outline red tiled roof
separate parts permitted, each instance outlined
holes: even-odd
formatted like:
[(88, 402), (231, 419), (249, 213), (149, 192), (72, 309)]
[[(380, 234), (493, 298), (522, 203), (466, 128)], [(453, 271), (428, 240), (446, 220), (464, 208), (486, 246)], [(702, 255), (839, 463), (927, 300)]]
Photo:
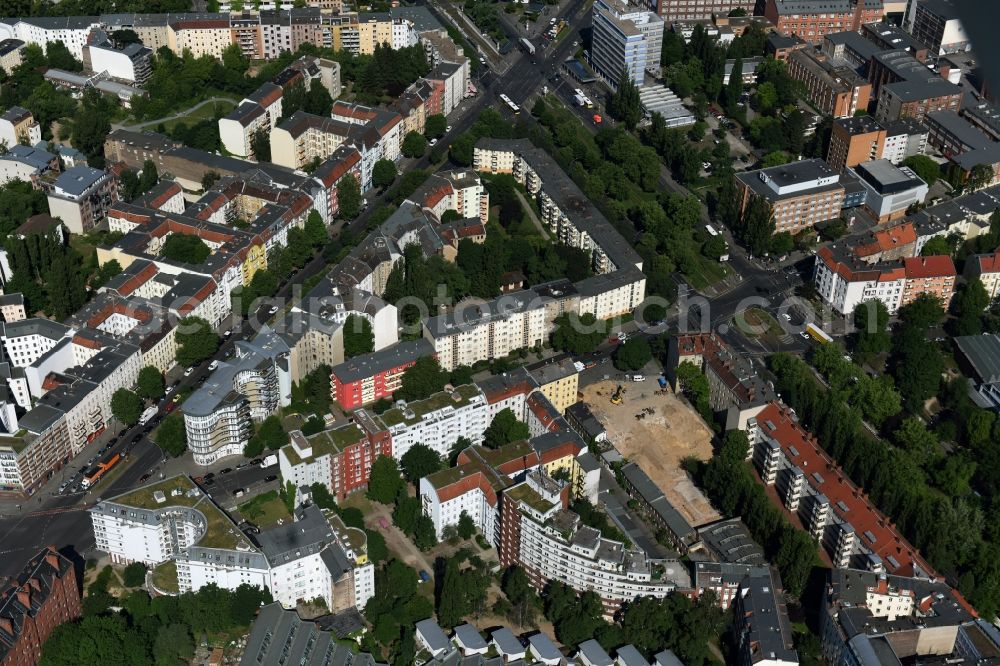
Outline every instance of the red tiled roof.
[(915, 229), (912, 223), (905, 223), (891, 228), (882, 230), (875, 233), (872, 243), (855, 248), (855, 254), (860, 257), (864, 257), (883, 252), (889, 251), (916, 242), (917, 238)]
[(904, 259), (905, 273), (907, 279), (955, 276), (956, 270), (953, 262), (950, 256), (944, 255), (935, 255), (935, 256), (908, 258)]
[[(803, 472), (808, 483), (829, 500), (831, 510), (854, 529), (859, 543), (880, 557), (889, 573), (904, 576), (914, 576), (918, 568), (929, 576), (936, 577), (936, 573), (920, 554), (896, 529), (891, 520), (871, 504), (866, 494), (845, 475), (839, 466), (820, 449), (814, 437), (793, 420), (790, 411), (776, 403), (770, 403), (756, 418), (759, 428), (779, 444), (785, 457)], [(874, 536), (874, 543), (868, 536)]]
[(980, 255), (977, 259), (980, 273), (985, 273), (1000, 272), (1000, 252), (996, 252), (988, 255)]

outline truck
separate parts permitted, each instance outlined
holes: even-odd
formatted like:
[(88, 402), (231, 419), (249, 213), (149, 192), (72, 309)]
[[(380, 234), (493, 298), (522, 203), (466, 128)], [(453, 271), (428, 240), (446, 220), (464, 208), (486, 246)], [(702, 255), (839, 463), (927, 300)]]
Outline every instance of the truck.
[(93, 467), (86, 472), (84, 478), (81, 482), (81, 488), (88, 489), (97, 484), (101, 478), (117, 465), (122, 459), (120, 453), (114, 453), (104, 458)]
[(526, 38), (522, 37), (520, 40), (525, 49), (530, 55), (534, 55), (536, 50), (534, 46), (531, 41)]
[(265, 468), (278, 464), (278, 459), (277, 454), (269, 454), (262, 459), (260, 465), (261, 468)]
[(827, 344), (833, 341), (832, 337), (830, 336), (824, 331), (813, 323), (808, 323), (806, 326), (806, 331), (814, 340), (820, 344)]
[(574, 101), (578, 106), (583, 107), (587, 107), (587, 97), (583, 95), (579, 94), (574, 94)]
[(158, 411), (158, 406), (152, 406), (144, 410), (140, 417), (138, 421), (139, 425), (143, 426), (150, 422), (154, 418)]

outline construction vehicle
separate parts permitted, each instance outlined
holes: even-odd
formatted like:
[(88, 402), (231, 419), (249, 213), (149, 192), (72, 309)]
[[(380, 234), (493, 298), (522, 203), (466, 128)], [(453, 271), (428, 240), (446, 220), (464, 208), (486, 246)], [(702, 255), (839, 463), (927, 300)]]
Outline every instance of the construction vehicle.
[(619, 384), (616, 389), (613, 393), (610, 399), (611, 403), (615, 405), (621, 405), (623, 402), (624, 394), (626, 390), (625, 387)]

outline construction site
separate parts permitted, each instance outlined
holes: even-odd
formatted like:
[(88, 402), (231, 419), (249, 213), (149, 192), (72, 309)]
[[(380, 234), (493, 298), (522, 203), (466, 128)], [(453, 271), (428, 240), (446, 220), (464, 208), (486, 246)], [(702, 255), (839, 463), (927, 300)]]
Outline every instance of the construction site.
[(712, 432), (697, 413), (669, 389), (658, 386), (656, 378), (648, 377), (640, 382), (605, 380), (582, 388), (583, 400), (607, 431), (608, 441), (627, 459), (638, 464), (659, 487), (672, 505), (696, 528), (722, 518), (683, 469), (682, 460), (690, 456), (707, 461), (712, 455)]

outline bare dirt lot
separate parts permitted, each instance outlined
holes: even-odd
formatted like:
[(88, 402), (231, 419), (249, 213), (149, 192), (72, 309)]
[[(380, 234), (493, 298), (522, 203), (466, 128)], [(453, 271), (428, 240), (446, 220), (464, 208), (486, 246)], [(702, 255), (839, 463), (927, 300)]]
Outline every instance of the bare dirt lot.
[[(641, 382), (625, 382), (624, 404), (616, 406), (609, 401), (618, 383), (614, 381), (599, 382), (583, 388), (584, 400), (607, 430), (609, 440), (625, 457), (639, 465), (661, 489), (670, 503), (695, 527), (721, 519), (720, 515), (682, 469), (681, 461), (690, 455), (705, 461), (712, 456), (711, 431), (694, 411), (670, 391), (657, 395), (658, 385), (654, 377)], [(635, 416), (649, 409), (653, 410), (640, 419)]]

